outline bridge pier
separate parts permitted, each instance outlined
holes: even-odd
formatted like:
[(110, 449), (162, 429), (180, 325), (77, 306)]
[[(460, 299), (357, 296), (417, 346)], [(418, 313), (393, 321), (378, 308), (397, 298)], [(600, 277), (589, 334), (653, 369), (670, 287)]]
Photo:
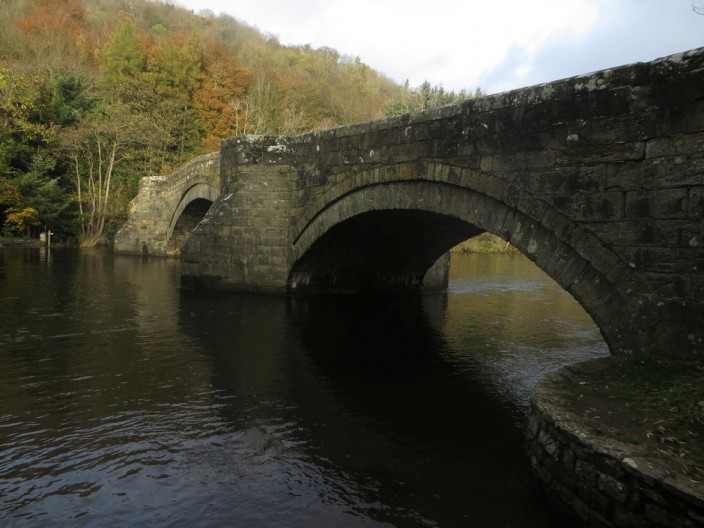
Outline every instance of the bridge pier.
[(288, 249), (292, 243), (289, 225), (297, 171), (288, 165), (258, 164), (262, 156), (276, 146), (275, 139), (267, 137), (248, 137), (225, 140), (221, 148), (221, 196), (208, 213), (207, 218), (199, 225), (185, 244), (181, 252), (182, 282), (187, 287), (206, 287), (242, 291), (273, 293), (286, 293), (289, 264)]

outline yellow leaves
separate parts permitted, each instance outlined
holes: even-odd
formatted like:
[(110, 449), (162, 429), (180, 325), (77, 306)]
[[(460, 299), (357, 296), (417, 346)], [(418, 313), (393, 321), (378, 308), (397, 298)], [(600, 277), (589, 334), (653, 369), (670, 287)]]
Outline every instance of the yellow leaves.
[(41, 94), (40, 90), (41, 82), (37, 77), (26, 74), (22, 72), (0, 67), (0, 140), (12, 134), (20, 133), (24, 136), (23, 140), (48, 140), (51, 136), (52, 131), (50, 127), (32, 121), (31, 114), (37, 107)]
[(8, 208), (6, 212), (6, 223), (14, 230), (21, 231), (28, 227), (38, 225), (37, 219), (39, 212), (32, 207), (27, 207), (23, 209)]

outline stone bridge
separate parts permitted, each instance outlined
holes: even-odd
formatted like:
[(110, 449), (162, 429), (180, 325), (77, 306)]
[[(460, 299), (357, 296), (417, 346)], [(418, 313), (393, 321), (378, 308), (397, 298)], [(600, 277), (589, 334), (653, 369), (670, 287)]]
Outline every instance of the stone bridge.
[[(455, 244), (487, 230), (512, 243), (576, 298), (594, 320), (613, 354), (652, 354), (702, 357), (704, 349), (704, 48), (649, 62), (630, 65), (388, 119), (293, 137), (236, 137), (221, 143), (220, 195), (181, 250), (182, 283), (186, 286), (273, 293), (350, 292), (365, 290), (418, 290), (427, 269)], [(174, 226), (175, 212), (166, 224)]]
[(177, 255), (185, 240), (220, 194), (220, 153), (216, 152), (195, 158), (169, 175), (145, 177), (141, 179), (138, 195), (130, 203), (128, 222), (115, 235), (115, 251), (122, 253), (145, 253), (162, 256)]

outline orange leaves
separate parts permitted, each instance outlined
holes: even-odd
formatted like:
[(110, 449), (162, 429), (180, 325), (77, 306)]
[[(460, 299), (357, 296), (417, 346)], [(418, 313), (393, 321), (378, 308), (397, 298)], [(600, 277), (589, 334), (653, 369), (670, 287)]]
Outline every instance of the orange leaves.
[(67, 35), (72, 35), (76, 36), (86, 30), (82, 7), (73, 0), (36, 0), (33, 8), (28, 15), (16, 21), (17, 27), (27, 34), (35, 34), (48, 29), (53, 29), (61, 32)]
[[(41, 56), (47, 52), (58, 53), (63, 51), (67, 54), (75, 53), (84, 54), (90, 52), (92, 37), (85, 20), (83, 8), (74, 0), (36, 0), (32, 9), (26, 16), (18, 19), (16, 25), (30, 47), (36, 55)], [(66, 49), (67, 44), (70, 49)]]
[(206, 44), (204, 57), (206, 61), (202, 73), (202, 80), (193, 93), (193, 101), (194, 107), (201, 117), (206, 134), (205, 143), (205, 150), (216, 149), (218, 144), (221, 139), (246, 132), (246, 107), (245, 94), (251, 78), (249, 71), (238, 67), (237, 57), (225, 48), (223, 44), (210, 42)]

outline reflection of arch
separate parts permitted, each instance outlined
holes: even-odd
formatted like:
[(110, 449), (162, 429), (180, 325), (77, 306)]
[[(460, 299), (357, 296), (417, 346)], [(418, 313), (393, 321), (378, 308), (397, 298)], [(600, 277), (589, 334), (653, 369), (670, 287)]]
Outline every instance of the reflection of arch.
[[(212, 185), (205, 183), (196, 183), (187, 189), (181, 198), (170, 218), (169, 225), (166, 235), (167, 245), (172, 245), (172, 239), (183, 216), (191, 214), (197, 222), (204, 217), (208, 209), (219, 195), (219, 189)], [(180, 240), (178, 246), (184, 241)]]
[[(512, 206), (474, 190), (439, 182), (410, 181), (370, 185), (354, 190), (328, 205), (314, 216), (298, 235), (293, 248), (292, 267), (288, 282), (289, 291), (328, 290), (364, 287), (354, 276), (344, 276), (353, 272), (365, 252), (368, 258), (389, 256), (398, 246), (407, 259), (393, 261), (394, 269), (384, 268), (374, 277), (374, 288), (382, 284), (390, 289), (416, 288), (420, 277), (435, 258), (460, 241), (485, 231), (497, 234), (517, 247), (577, 300), (596, 322), (611, 350), (619, 350), (621, 338), (616, 323), (621, 320), (625, 311), (636, 312), (638, 307), (629, 306), (620, 290), (624, 284), (633, 285), (632, 275), (614, 262), (606, 272), (602, 261), (594, 262), (611, 252), (595, 239), (573, 241), (568, 235), (579, 228), (566, 218), (558, 231)], [(361, 251), (349, 253), (340, 244), (350, 244), (360, 240)], [(379, 236), (378, 231), (388, 231), (386, 227), (393, 229), (390, 236)], [(553, 217), (547, 207), (542, 219)], [(393, 248), (377, 247), (376, 243), (393, 245)], [(367, 273), (375, 266), (372, 262), (363, 272)], [(583, 245), (591, 244), (590, 251), (585, 252)]]

